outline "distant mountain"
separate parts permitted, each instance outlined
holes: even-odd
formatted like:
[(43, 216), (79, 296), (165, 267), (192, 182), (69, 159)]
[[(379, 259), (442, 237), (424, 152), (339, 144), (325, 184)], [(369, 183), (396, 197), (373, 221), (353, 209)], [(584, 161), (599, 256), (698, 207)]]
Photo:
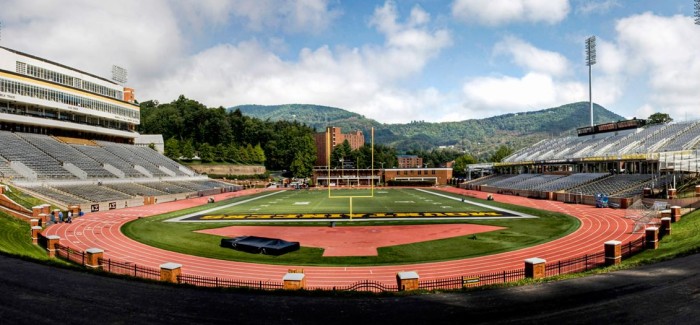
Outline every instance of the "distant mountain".
[[(578, 102), (557, 107), (534, 111), (508, 114), (481, 119), (473, 119), (455, 122), (430, 123), (426, 122), (413, 122), (405, 124), (384, 124), (355, 113), (338, 108), (314, 105), (296, 104), (267, 106), (255, 105), (245, 105), (229, 108), (229, 110), (241, 109), (242, 114), (264, 120), (296, 120), (321, 131), (327, 126), (341, 127), (345, 131), (360, 129), (368, 136), (371, 127), (375, 127), (375, 142), (396, 147), (399, 152), (411, 150), (429, 150), (442, 146), (463, 150), (484, 158), (501, 145), (506, 145), (516, 150), (552, 136), (575, 135), (575, 128), (590, 125), (589, 102)], [(594, 118), (596, 124), (622, 120), (624, 118), (594, 103)]]

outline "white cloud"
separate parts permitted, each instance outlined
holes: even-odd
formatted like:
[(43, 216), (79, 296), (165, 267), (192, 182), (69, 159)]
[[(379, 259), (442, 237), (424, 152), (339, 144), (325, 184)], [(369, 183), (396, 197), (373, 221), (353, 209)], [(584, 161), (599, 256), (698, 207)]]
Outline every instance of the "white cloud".
[(658, 111), (666, 112), (676, 119), (687, 116), (691, 118), (700, 118), (700, 112), (698, 105), (700, 98), (700, 39), (697, 35), (697, 27), (693, 23), (692, 18), (683, 16), (664, 17), (655, 15), (651, 13), (644, 13), (619, 20), (616, 26), (617, 35), (616, 50), (626, 58), (625, 63), (620, 70), (620, 74), (629, 79), (642, 80), (646, 89), (629, 89), (633, 94), (640, 97), (644, 103), (645, 110), (651, 107)]
[(495, 115), (494, 111), (501, 113), (513, 112), (550, 107), (565, 103), (569, 103), (582, 100), (586, 93), (583, 86), (574, 82), (556, 82), (550, 75), (532, 72), (520, 78), (506, 76), (502, 77), (481, 77), (468, 81), (463, 87), (463, 91), (466, 101), (466, 105), (473, 110), (487, 110), (491, 111), (489, 115)]
[(504, 38), (501, 42), (497, 43), (494, 48), (494, 53), (498, 55), (508, 55), (512, 57), (512, 61), (519, 66), (529, 71), (539, 72), (556, 76), (560, 76), (571, 73), (570, 69), (570, 65), (567, 59), (562, 55), (558, 53), (539, 49), (528, 43), (516, 37), (509, 36)]
[[(136, 75), (145, 79), (177, 60), (183, 45), (176, 19), (165, 1), (149, 1), (127, 0), (118, 2), (82, 0), (67, 2), (14, 0), (4, 2), (0, 11), (0, 18), (6, 23), (3, 32), (3, 45), (100, 75), (108, 76), (112, 64), (118, 64), (130, 70), (130, 75)], [(140, 8), (133, 11), (126, 8)]]
[(622, 4), (620, 4), (619, 0), (610, 0), (596, 1), (590, 0), (588, 1), (583, 1), (576, 9), (576, 13), (587, 15), (597, 13), (606, 13), (613, 9), (613, 8), (622, 7)]
[(430, 59), (438, 55), (441, 50), (451, 44), (450, 34), (445, 30), (429, 30), (430, 15), (419, 7), (414, 7), (404, 22), (400, 21), (395, 3), (389, 2), (376, 9), (370, 22), (385, 38), (384, 45), (368, 45), (357, 48), (332, 48), (324, 46), (315, 49), (305, 48), (301, 50), (296, 61), (283, 59), (254, 40), (234, 44), (223, 44), (203, 51), (186, 60), (171, 74), (166, 76), (158, 83), (144, 86), (144, 92), (166, 100), (174, 98), (181, 92), (210, 106), (229, 106), (252, 103), (259, 104), (308, 103), (341, 107), (386, 122), (408, 121), (418, 119), (434, 120), (439, 117), (432, 112), (425, 112), (426, 107), (440, 106), (445, 97), (433, 89), (405, 90), (396, 85), (406, 78), (420, 73)]
[(488, 1), (476, 0), (455, 0), (452, 5), (452, 15), (458, 19), (470, 23), (474, 23), (492, 26), (521, 22), (541, 22), (552, 24), (562, 21), (568, 14), (570, 10), (570, 5), (568, 0), (492, 0)]
[(222, 25), (228, 22), (232, 18), (244, 21), (244, 25), (247, 29), (256, 31), (269, 30), (284, 32), (305, 32), (316, 33), (326, 28), (337, 18), (341, 15), (340, 11), (329, 7), (329, 0), (309, 0), (287, 1), (265, 0), (235, 0), (231, 1), (211, 0), (199, 0), (195, 1), (185, 0), (178, 0), (174, 7), (181, 16), (185, 17), (191, 25), (199, 27), (212, 24), (217, 25)]

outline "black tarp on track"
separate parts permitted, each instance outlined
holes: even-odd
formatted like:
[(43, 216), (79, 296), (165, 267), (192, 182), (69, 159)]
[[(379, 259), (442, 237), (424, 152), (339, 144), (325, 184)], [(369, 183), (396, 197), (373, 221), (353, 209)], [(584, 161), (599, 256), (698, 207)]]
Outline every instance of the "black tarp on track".
[(259, 253), (269, 255), (279, 255), (298, 250), (300, 247), (299, 242), (289, 242), (281, 239), (251, 236), (240, 236), (238, 237), (222, 239), (220, 246), (234, 249), (245, 252), (258, 254)]

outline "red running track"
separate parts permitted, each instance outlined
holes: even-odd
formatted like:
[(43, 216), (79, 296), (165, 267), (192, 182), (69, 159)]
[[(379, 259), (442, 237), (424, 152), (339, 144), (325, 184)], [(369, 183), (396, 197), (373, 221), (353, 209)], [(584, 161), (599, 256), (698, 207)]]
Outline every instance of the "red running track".
[[(372, 280), (394, 285), (396, 272), (403, 271), (416, 271), (423, 280), (487, 273), (522, 268), (526, 258), (539, 257), (551, 262), (603, 251), (603, 243), (610, 240), (628, 241), (638, 239), (641, 235), (632, 233), (633, 223), (630, 219), (623, 218), (625, 210), (599, 209), (592, 206), (567, 204), (555, 201), (537, 200), (513, 196), (492, 194), (497, 201), (545, 210), (560, 212), (576, 217), (581, 221), (581, 227), (570, 235), (539, 245), (508, 252), (473, 258), (406, 265), (343, 267), (295, 266), (259, 264), (220, 260), (177, 253), (149, 246), (127, 238), (120, 229), (123, 224), (134, 219), (206, 204), (207, 197), (88, 214), (75, 220), (72, 224), (59, 224), (48, 227), (44, 235), (57, 235), (61, 237), (60, 243), (75, 249), (99, 248), (105, 250), (104, 257), (129, 262), (148, 267), (157, 268), (163, 263), (174, 262), (183, 265), (182, 272), (189, 275), (226, 278), (241, 280), (270, 281), (279, 282), (288, 269), (298, 267), (304, 269), (308, 287), (329, 287), (349, 285), (362, 280)], [(487, 193), (445, 187), (444, 191), (486, 199)], [(250, 194), (250, 190), (216, 195), (217, 201), (232, 197)]]

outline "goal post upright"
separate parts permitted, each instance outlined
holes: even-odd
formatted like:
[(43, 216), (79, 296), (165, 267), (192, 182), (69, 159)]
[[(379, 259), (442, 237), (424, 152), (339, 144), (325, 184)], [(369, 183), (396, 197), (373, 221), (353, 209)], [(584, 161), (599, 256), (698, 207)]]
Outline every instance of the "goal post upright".
[[(345, 198), (349, 199), (350, 218), (352, 221), (353, 202), (353, 198), (374, 198), (374, 174), (375, 170), (374, 165), (374, 127), (371, 128), (371, 164), (370, 169), (371, 175), (369, 176), (370, 188), (370, 195), (346, 195), (336, 196), (332, 195), (331, 186), (331, 152), (333, 147), (331, 141), (330, 127), (326, 127), (326, 155), (328, 190), (328, 199)], [(359, 167), (359, 162), (355, 169), (358, 171), (357, 178), (358, 185), (360, 184)], [(335, 186), (339, 186), (340, 178)], [(344, 167), (345, 166), (341, 166), (341, 172)]]

